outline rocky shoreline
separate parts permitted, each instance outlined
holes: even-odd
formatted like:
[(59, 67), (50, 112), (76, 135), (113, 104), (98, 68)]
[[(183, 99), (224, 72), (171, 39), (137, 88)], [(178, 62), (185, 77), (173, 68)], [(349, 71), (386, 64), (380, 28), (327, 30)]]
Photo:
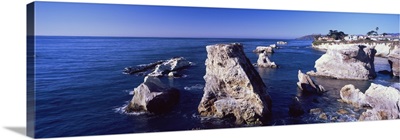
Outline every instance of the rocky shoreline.
[(327, 51), (330, 48), (337, 48), (353, 46), (365, 46), (370, 48), (374, 48), (376, 50), (376, 54), (374, 54), (378, 57), (389, 57), (390, 54), (397, 48), (399, 48), (399, 42), (394, 42), (378, 43), (374, 42), (368, 43), (349, 43), (335, 42), (332, 42), (328, 43), (322, 43), (315, 45), (317, 44), (312, 44), (312, 47), (315, 49), (323, 51)]
[[(204, 92), (197, 109), (201, 117), (211, 117), (220, 119), (229, 118), (233, 119), (236, 125), (266, 125), (272, 114), (272, 104), (274, 100), (267, 92), (267, 86), (261, 78), (254, 66), (267, 69), (279, 67), (274, 63), (270, 61), (267, 54), (274, 53), (273, 46), (266, 47), (260, 46), (253, 51), (259, 55), (257, 63), (253, 64), (247, 57), (243, 50), (243, 45), (239, 43), (234, 43), (230, 44), (218, 44), (206, 46), (207, 54), (207, 58), (205, 62), (206, 72), (204, 76), (205, 86), (201, 87)], [(320, 96), (330, 91), (326, 90), (323, 85), (318, 85), (313, 79), (313, 77), (328, 77), (334, 79), (357, 80), (369, 80), (378, 77), (375, 71), (374, 60), (376, 54), (385, 54), (382, 50), (378, 53), (376, 46), (372, 47), (371, 46), (348, 44), (342, 45), (332, 45), (312, 46), (317, 49), (322, 49), (326, 48), (326, 53), (321, 56), (315, 63), (316, 72), (310, 71), (306, 73), (298, 72), (298, 83), (293, 83), (293, 87), (297, 84), (298, 89), (306, 96)], [(172, 77), (177, 77), (179, 69), (187, 68), (193, 64), (181, 56), (168, 60), (164, 60), (148, 64), (143, 67), (135, 68), (133, 72), (127, 71), (128, 74), (150, 70), (154, 70), (147, 74), (143, 83), (134, 89), (132, 100), (125, 109), (126, 112), (147, 112), (156, 114), (168, 112), (174, 105), (179, 104), (180, 91), (174, 87), (170, 87), (160, 81), (157, 77), (161, 77), (165, 75)], [(359, 121), (368, 120), (399, 119), (400, 90), (372, 83), (368, 90), (364, 93), (359, 90), (353, 85), (346, 85), (336, 92), (340, 94), (341, 102), (353, 105), (355, 109), (366, 109), (358, 118)], [(287, 105), (289, 109), (288, 114), (293, 117), (300, 117), (307, 112), (312, 115), (317, 115), (319, 119), (326, 120), (329, 118), (335, 120), (332, 116), (323, 112), (324, 108), (304, 108), (298, 96), (292, 98), (292, 103)], [(388, 50), (388, 54), (384, 55), (390, 64), (391, 68), (391, 74), (394, 76), (399, 76), (399, 68), (400, 52), (397, 45)], [(349, 114), (348, 110), (341, 109), (336, 112), (339, 114)]]

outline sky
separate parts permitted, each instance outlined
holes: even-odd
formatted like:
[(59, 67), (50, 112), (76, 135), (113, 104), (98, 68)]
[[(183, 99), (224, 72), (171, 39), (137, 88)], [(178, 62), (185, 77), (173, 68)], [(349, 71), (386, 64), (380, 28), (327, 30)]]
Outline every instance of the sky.
[(399, 33), (400, 20), (398, 14), (375, 14), (353, 13), (325, 12), (292, 11), (276, 10), (236, 9), (220, 8), (203, 8), (160, 6), (129, 5), (107, 4), (62, 3), (46, 2), (35, 2), (35, 35), (60, 36), (112, 36), (135, 37), (188, 37), (213, 38), (295, 38), (310, 34), (326, 34), (331, 30), (337, 30), (345, 32), (347, 34), (365, 34), (379, 26), (378, 33)]

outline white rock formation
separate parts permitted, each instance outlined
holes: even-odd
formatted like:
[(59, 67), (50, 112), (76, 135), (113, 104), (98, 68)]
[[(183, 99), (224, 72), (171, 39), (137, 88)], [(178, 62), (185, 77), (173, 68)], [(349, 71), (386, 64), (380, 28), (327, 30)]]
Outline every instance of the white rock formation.
[(339, 79), (365, 80), (376, 78), (376, 74), (374, 66), (374, 61), (375, 49), (364, 46), (344, 46), (346, 47), (329, 48), (327, 52), (318, 59), (315, 63), (316, 72), (312, 71), (308, 72), (307, 74), (315, 76), (324, 76)]
[(300, 69), (298, 72), (298, 78), (299, 82), (297, 82), (297, 85), (299, 89), (303, 91), (303, 93), (317, 94), (321, 94), (321, 93), (325, 92), (324, 86), (318, 85), (311, 79), (309, 75), (302, 73)]
[(356, 107), (361, 107), (366, 104), (365, 99), (365, 94), (360, 91), (360, 90), (355, 88), (354, 85), (350, 84), (349, 85), (345, 85), (345, 86), (341, 88), (340, 92), (340, 96), (342, 100), (346, 103), (351, 104)]
[(377, 84), (371, 83), (370, 87), (367, 90), (364, 94), (357, 89), (352, 85), (348, 85), (344, 86), (340, 92), (342, 100), (348, 103), (352, 104), (356, 107), (363, 107), (367, 106), (369, 107), (366, 111), (361, 114), (359, 119), (360, 121), (369, 120), (377, 120), (396, 119), (400, 119), (400, 91), (392, 87), (388, 87)]
[(178, 89), (174, 88), (172, 88), (162, 83), (159, 79), (155, 77), (151, 77), (147, 76), (146, 78), (145, 76), (144, 82), (134, 89), (133, 93), (134, 95), (131, 101), (125, 109), (126, 112), (144, 112), (161, 113), (169, 111), (174, 105), (178, 103), (179, 99), (179, 95), (180, 93)]
[(264, 46), (258, 46), (258, 48), (257, 46), (255, 50), (252, 51), (255, 53), (265, 53), (263, 52), (270, 53), (274, 53), (273, 47), (269, 46), (270, 47)]
[(316, 49), (325, 51), (329, 49), (330, 48), (337, 48), (344, 47), (355, 46), (359, 45), (366, 46), (371, 48), (375, 48), (377, 57), (388, 57), (388, 55), (395, 49), (393, 48), (399, 47), (399, 44), (394, 43), (396, 42), (390, 43), (375, 43), (377, 42), (369, 43), (336, 43), (332, 42), (330, 43), (323, 43), (318, 45), (314, 45), (313, 43), (312, 47)]
[(271, 101), (270, 97), (266, 91), (266, 87), (258, 73), (254, 68), (249, 60), (243, 51), (243, 45), (235, 43), (233, 44), (222, 44), (210, 45), (206, 47), (207, 51), (207, 58), (205, 62), (206, 68), (206, 73), (204, 77), (206, 82), (202, 99), (198, 107), (198, 110), (201, 116), (208, 116), (220, 118), (234, 116), (237, 124), (262, 124), (271, 112)]
[(271, 62), (268, 57), (266, 52), (262, 52), (264, 53), (260, 53), (259, 56), (258, 60), (257, 61), (257, 65), (258, 67), (273, 68), (277, 68), (277, 64), (276, 66), (275, 62)]
[(174, 71), (187, 67), (191, 65), (191, 62), (187, 61), (185, 58), (181, 57), (176, 57), (178, 58), (173, 58), (156, 66), (154, 71), (147, 75), (150, 76), (156, 76), (154, 77), (163, 76), (165, 74), (167, 74), (172, 71)]

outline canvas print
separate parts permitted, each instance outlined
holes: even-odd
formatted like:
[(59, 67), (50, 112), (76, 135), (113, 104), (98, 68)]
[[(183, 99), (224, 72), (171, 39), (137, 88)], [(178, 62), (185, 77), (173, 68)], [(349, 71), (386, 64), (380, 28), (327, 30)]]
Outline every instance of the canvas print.
[(27, 5), (27, 127), (29, 136), (39, 138), (173, 131), (249, 127), (261, 126), (268, 127), (283, 125), (370, 121), (400, 119), (400, 88), (399, 14), (382, 14), (273, 10), (132, 5), (75, 3), (47, 2), (34, 2)]

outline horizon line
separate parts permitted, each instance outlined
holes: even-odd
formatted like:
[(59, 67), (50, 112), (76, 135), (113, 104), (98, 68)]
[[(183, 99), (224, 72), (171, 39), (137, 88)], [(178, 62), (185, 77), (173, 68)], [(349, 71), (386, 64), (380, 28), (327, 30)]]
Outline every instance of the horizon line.
[(300, 37), (294, 38), (270, 38), (252, 37), (181, 37), (183, 36), (172, 37), (154, 36), (155, 37), (151, 36), (111, 36), (93, 35), (28, 35), (26, 36), (44, 37), (105, 37), (122, 38), (184, 38), (201, 39), (296, 39)]

